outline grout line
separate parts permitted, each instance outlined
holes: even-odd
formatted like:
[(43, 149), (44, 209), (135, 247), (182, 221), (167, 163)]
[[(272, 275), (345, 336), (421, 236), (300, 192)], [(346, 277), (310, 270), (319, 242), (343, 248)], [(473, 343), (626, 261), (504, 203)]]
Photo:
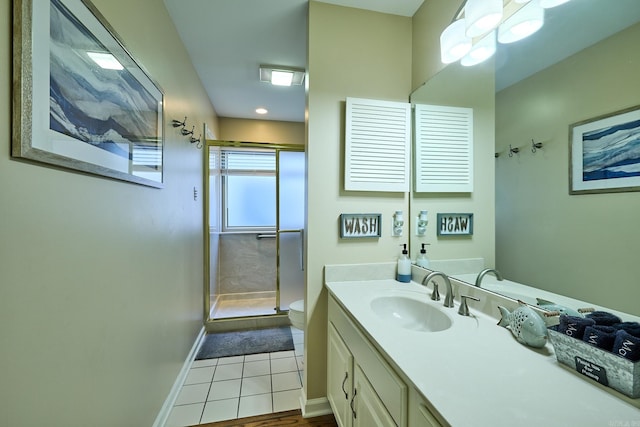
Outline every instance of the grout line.
[(273, 375), (271, 365), (271, 353), (269, 353), (269, 389), (271, 404), (271, 410), (272, 414), (274, 410), (273, 387)]
[(208, 400), (208, 397), (211, 392), (212, 385), (213, 383), (213, 378), (215, 377), (215, 373), (217, 370), (218, 366), (216, 360), (216, 365), (214, 366), (214, 370), (212, 375), (211, 380), (209, 383), (209, 388), (206, 395), (205, 400), (202, 411), (200, 417), (200, 421), (198, 422), (202, 423), (202, 421), (207, 404)]

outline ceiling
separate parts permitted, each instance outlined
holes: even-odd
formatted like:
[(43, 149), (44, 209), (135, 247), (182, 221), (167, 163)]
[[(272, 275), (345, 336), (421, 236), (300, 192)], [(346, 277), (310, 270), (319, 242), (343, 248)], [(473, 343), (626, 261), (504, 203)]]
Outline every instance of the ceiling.
[[(259, 82), (259, 64), (286, 66), (305, 69), (307, 54), (307, 10), (308, 0), (164, 0), (165, 5), (190, 56), (196, 70), (218, 115), (222, 117), (304, 122), (305, 100), (304, 86), (281, 87)], [(324, 0), (328, 3), (411, 17), (424, 0)], [(254, 110), (259, 107), (265, 107), (270, 113), (260, 116)]]
[[(239, 118), (304, 122), (305, 99), (304, 86), (280, 87), (259, 81), (259, 64), (266, 64), (306, 68), (307, 46), (307, 14), (308, 0), (164, 0), (166, 7), (189, 54), (196, 70), (219, 117)], [(516, 82), (640, 20), (640, 0), (575, 0), (562, 6), (546, 10), (544, 29), (529, 38), (511, 45), (500, 45), (496, 58), (497, 76), (496, 86), (498, 90)], [(411, 17), (425, 0), (321, 0), (328, 3)], [(264, 106), (270, 113), (260, 116), (254, 110)]]

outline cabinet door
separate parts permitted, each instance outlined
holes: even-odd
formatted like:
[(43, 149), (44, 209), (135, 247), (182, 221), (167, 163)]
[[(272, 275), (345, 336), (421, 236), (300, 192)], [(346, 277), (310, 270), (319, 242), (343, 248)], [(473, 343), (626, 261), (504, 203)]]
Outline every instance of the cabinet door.
[(335, 416), (337, 423), (340, 427), (352, 427), (352, 416), (351, 409), (349, 405), (352, 397), (353, 371), (353, 357), (333, 325), (329, 322), (328, 333), (327, 378), (327, 396)]
[(358, 365), (356, 364), (354, 371), (354, 388), (352, 401), (351, 405), (353, 414), (353, 427), (397, 427), (393, 419)]
[(410, 394), (409, 413), (409, 427), (441, 427), (440, 423), (428, 407), (426, 403), (416, 390), (412, 390)]

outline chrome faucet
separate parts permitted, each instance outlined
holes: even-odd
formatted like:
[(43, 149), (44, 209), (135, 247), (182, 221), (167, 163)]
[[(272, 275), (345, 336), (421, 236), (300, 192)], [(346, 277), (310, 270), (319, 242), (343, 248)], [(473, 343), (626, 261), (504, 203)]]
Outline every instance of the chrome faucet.
[(498, 281), (502, 281), (503, 279), (502, 275), (495, 269), (491, 269), (487, 268), (487, 269), (482, 270), (478, 275), (475, 282), (475, 286), (477, 287), (481, 287), (481, 282), (483, 278), (486, 274), (490, 273), (494, 274)]
[[(442, 277), (444, 282), (446, 286), (446, 293), (444, 303), (445, 307), (454, 307), (453, 299), (454, 300), (452, 288), (451, 283), (448, 277), (445, 273), (437, 271), (432, 272), (423, 279), (422, 284), (426, 286), (431, 280), (438, 276)], [(437, 293), (437, 283), (434, 282), (434, 290), (435, 288)]]

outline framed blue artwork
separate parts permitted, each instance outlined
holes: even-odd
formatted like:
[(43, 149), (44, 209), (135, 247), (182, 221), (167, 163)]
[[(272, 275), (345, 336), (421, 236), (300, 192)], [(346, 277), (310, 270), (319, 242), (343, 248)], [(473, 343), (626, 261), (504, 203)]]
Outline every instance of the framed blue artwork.
[(129, 53), (113, 30), (92, 4), (86, 0), (52, 0), (48, 1), (16, 0), (14, 4), (13, 50), (13, 103), (12, 154), (14, 158), (159, 188), (163, 188), (163, 92)]
[(570, 125), (569, 160), (569, 194), (601, 193), (612, 192), (640, 191), (640, 105), (632, 108), (619, 111)]

